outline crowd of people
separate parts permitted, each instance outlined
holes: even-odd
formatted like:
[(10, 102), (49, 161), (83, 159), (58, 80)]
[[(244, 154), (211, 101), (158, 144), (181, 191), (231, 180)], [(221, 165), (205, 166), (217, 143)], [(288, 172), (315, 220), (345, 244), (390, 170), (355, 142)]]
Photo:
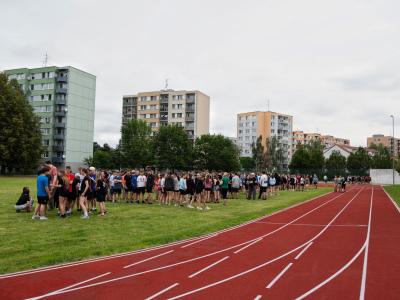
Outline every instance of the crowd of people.
[[(38, 204), (34, 210), (33, 219), (47, 220), (47, 209), (57, 208), (60, 219), (72, 215), (74, 208), (81, 213), (81, 219), (88, 219), (90, 214), (107, 215), (106, 202), (125, 202), (131, 204), (152, 204), (182, 206), (192, 209), (205, 210), (210, 210), (208, 203), (221, 203), (226, 206), (228, 199), (237, 199), (240, 193), (244, 193), (247, 199), (256, 199), (258, 194), (258, 199), (266, 199), (276, 195), (281, 190), (304, 191), (309, 187), (318, 188), (319, 178), (315, 175), (269, 174), (265, 172), (259, 173), (195, 172), (164, 172), (155, 174), (151, 169), (116, 171), (96, 171), (95, 167), (85, 168), (79, 168), (78, 173), (73, 173), (68, 165), (65, 169), (59, 170), (49, 161), (39, 169), (37, 180), (37, 196)], [(16, 211), (33, 211), (33, 201), (28, 187), (24, 187), (22, 194), (15, 206)], [(335, 176), (334, 183), (335, 191), (345, 191), (347, 178)], [(328, 180), (324, 176), (324, 181)]]

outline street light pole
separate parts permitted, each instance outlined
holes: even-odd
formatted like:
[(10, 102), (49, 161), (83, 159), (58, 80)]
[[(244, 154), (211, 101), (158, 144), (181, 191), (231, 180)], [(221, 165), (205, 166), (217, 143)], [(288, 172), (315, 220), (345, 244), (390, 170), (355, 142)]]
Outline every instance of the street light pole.
[(396, 147), (395, 141), (394, 124), (394, 115), (390, 115), (390, 116), (392, 119), (392, 170), (393, 182), (393, 186), (395, 183), (395, 145)]

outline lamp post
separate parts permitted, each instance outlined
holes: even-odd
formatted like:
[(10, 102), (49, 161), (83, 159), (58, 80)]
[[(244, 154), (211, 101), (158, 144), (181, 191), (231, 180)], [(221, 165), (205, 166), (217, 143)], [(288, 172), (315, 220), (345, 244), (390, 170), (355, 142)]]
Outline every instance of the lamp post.
[(395, 183), (395, 150), (395, 142), (394, 125), (394, 115), (390, 115), (390, 116), (392, 119), (392, 170), (393, 182), (393, 186)]

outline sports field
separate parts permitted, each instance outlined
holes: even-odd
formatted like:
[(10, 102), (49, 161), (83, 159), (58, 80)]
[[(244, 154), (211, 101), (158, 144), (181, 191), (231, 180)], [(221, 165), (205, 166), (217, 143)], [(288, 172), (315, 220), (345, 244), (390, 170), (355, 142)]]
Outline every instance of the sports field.
[(328, 192), (330, 188), (311, 189), (306, 192), (282, 192), (277, 196), (265, 201), (251, 201), (245, 200), (243, 195), (237, 200), (231, 200), (225, 208), (221, 205), (211, 204), (211, 211), (204, 211), (190, 210), (186, 208), (160, 206), (156, 204), (150, 205), (129, 205), (125, 203), (112, 204), (107, 202), (108, 215), (104, 218), (94, 215), (88, 220), (81, 220), (77, 214), (68, 219), (58, 219), (53, 211), (49, 212), (49, 221), (30, 220), (32, 214), (24, 213), (15, 213), (13, 206), (21, 193), (23, 185), (31, 188), (31, 194), (35, 196), (35, 177), (0, 177), (0, 273), (7, 273), (66, 262), (76, 261), (87, 258), (140, 249), (214, 232), (273, 212)]

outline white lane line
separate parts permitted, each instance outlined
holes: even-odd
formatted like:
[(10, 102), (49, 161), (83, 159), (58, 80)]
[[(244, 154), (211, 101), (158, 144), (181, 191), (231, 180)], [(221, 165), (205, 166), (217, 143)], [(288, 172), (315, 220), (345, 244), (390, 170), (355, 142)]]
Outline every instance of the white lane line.
[(311, 242), (295, 257), (295, 260), (299, 259), (304, 252), (314, 243), (312, 242)]
[(145, 299), (147, 300), (151, 300), (166, 292), (171, 289), (180, 284), (178, 283), (176, 283), (166, 288), (151, 296)]
[[(4, 274), (0, 276), (0, 280), (8, 278), (28, 275), (37, 273), (44, 272), (86, 264), (92, 263), (104, 260), (112, 259), (121, 257), (134, 255), (158, 250), (179, 245), (203, 238), (209, 234), (206, 235), (195, 237), (173, 242), (163, 245), (157, 246), (131, 251), (115, 254), (100, 257), (91, 259), (87, 259), (77, 262), (72, 262), (60, 264), (28, 270)], [(327, 192), (327, 193), (317, 196), (305, 201), (290, 206), (266, 216), (265, 215), (250, 221), (237, 225), (215, 232), (217, 234), (228, 232), (245, 226), (250, 225), (260, 220), (267, 219), (271, 217), (282, 213), (297, 207), (308, 203), (334, 193), (332, 192)], [(353, 186), (349, 191), (355, 188)]]
[(362, 279), (360, 291), (360, 300), (364, 300), (365, 296), (366, 280), (367, 274), (368, 254), (369, 250), (370, 232), (371, 227), (372, 211), (372, 206), (374, 193), (374, 189), (372, 186), (372, 192), (370, 202), (369, 221), (368, 232), (367, 230), (366, 246), (364, 254), (363, 270), (362, 275)]
[(211, 238), (218, 236), (218, 234), (215, 234), (211, 235), (207, 237), (193, 242), (189, 244), (187, 244), (183, 246), (181, 246), (181, 248), (185, 248), (198, 243)]
[(69, 286), (57, 290), (40, 296), (34, 297), (27, 299), (28, 300), (36, 300), (40, 299), (54, 295), (58, 294), (58, 293), (69, 289), (77, 286), (94, 280), (108, 275), (112, 273), (111, 272), (107, 272), (98, 276), (85, 280)]
[(261, 295), (257, 295), (254, 299), (254, 300), (258, 300), (262, 298), (262, 296)]
[(173, 300), (187, 296), (218, 285), (242, 276), (252, 272), (263, 267), (281, 259), (293, 253), (302, 248), (322, 235), (329, 227), (329, 225), (333, 223), (348, 206), (358, 195), (364, 188), (361, 188), (356, 194), (338, 213), (324, 229), (323, 229), (316, 235), (308, 241), (297, 247), (285, 253), (280, 256), (247, 270), (227, 278), (221, 280), (193, 290), (192, 290), (169, 299), (169, 300)]
[(294, 263), (289, 263), (273, 280), (268, 284), (266, 288), (268, 289), (272, 288), (272, 287), (284, 274), (293, 264)]
[[(295, 299), (300, 300), (305, 298), (326, 284), (338, 276), (350, 266), (361, 254), (365, 249), (367, 244), (367, 240), (366, 240), (363, 245), (353, 258), (349, 261), (340, 269), (335, 273), (325, 280), (304, 294)], [(372, 212), (372, 199), (371, 197), (370, 208), (370, 212)], [(369, 227), (371, 223), (371, 219), (369, 219)]]
[[(333, 227), (366, 227), (369, 225), (367, 224), (334, 224), (329, 226)], [(303, 226), (320, 227), (324, 227), (327, 225), (325, 224), (310, 224), (298, 223), (296, 224), (289, 224), (292, 226)], [(258, 221), (260, 222), (255, 222), (258, 223), (268, 224), (277, 225), (284, 225), (289, 223), (271, 222), (262, 222)]]
[(188, 277), (188, 278), (192, 278), (205, 271), (220, 263), (225, 260), (229, 258), (229, 256), (227, 256), (223, 258), (204, 268), (194, 273), (189, 276)]
[[(259, 238), (259, 237), (254, 239), (211, 253), (202, 256), (172, 264), (153, 269), (147, 270), (142, 272), (131, 274), (100, 282), (79, 287), (65, 291), (60, 292), (60, 294), (70, 292), (104, 284), (121, 280), (145, 274), (152, 272), (169, 268), (205, 258), (236, 248), (251, 242)], [(356, 194), (345, 206), (332, 220), (330, 223), (313, 238), (301, 245), (282, 255), (263, 264), (228, 278), (220, 281), (187, 293), (177, 296), (173, 299), (185, 296), (187, 294), (191, 294), (204, 289), (208, 288), (212, 286), (217, 285), (248, 273), (253, 271), (264, 266), (274, 262), (302, 248), (309, 243), (317, 238), (326, 231), (330, 224), (334, 222), (336, 219), (343, 211), (357, 196), (364, 188), (361, 188)], [(329, 203), (339, 197), (346, 195), (343, 193), (326, 202), (315, 208), (312, 211)], [(310, 213), (310, 211), (302, 216), (304, 216)], [(272, 233), (261, 236), (264, 237)], [(282, 226), (283, 229), (286, 226)]]
[(125, 269), (139, 264), (156, 258), (159, 257), (163, 256), (172, 252), (174, 252), (174, 250), (170, 250), (170, 251), (165, 252), (154, 256), (137, 262), (131, 264), (123, 267)]
[(256, 243), (262, 240), (264, 238), (260, 238), (256, 240), (251, 243), (250, 243), (234, 252), (234, 254), (240, 253), (242, 251)]

